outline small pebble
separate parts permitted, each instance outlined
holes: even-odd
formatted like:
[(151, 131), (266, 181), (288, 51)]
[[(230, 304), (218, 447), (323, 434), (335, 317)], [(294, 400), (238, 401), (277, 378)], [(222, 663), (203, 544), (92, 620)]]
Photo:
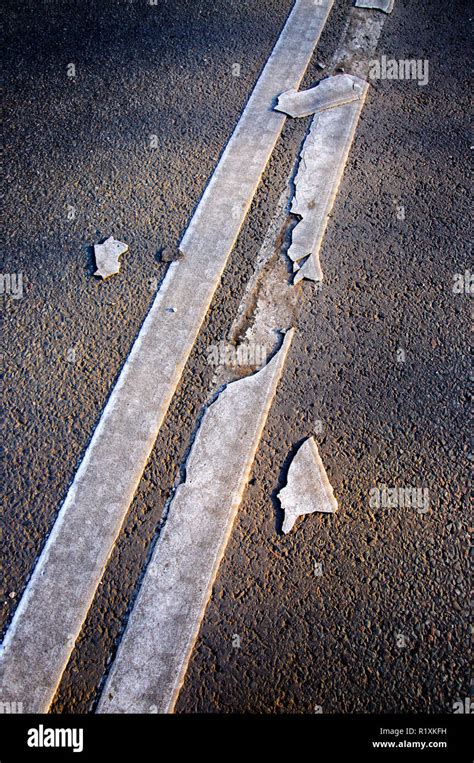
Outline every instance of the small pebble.
[(183, 258), (183, 254), (178, 250), (172, 250), (171, 248), (165, 247), (161, 253), (161, 262), (166, 263), (176, 261)]

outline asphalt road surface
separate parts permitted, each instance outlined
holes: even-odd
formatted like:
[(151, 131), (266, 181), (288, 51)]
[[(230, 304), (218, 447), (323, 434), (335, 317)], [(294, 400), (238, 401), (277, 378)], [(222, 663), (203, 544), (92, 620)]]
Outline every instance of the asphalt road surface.
[[(468, 294), (453, 292), (454, 278), (469, 268), (466, 240), (468, 192), (465, 170), (471, 151), (467, 119), (467, 11), (463, 2), (396, 3), (383, 28), (377, 55), (429, 61), (429, 81), (381, 80), (372, 83), (320, 255), (326, 281), (319, 292), (310, 282), (301, 285), (296, 337), (177, 704), (177, 712), (448, 712), (469, 693), (468, 566)], [(5, 510), (2, 522), (2, 623), (5, 630), (166, 267), (159, 259), (163, 246), (176, 247), (292, 6), (291, 0), (163, 2), (12, 2), (7, 2), (5, 143), (7, 156), (6, 235), (2, 273), (23, 275), (23, 296), (4, 295), (5, 436)], [(286, 123), (175, 396), (52, 708), (53, 712), (91, 712), (97, 703), (101, 684), (127, 618), (161, 513), (176, 480), (213, 376), (207, 349), (224, 338), (234, 317), (267, 228), (309, 124), (309, 118)], [(289, 461), (304, 438), (314, 433), (339, 505), (338, 514), (309, 516), (283, 537), (277, 492), (285, 484)], [(304, 81), (305, 88), (320, 79), (340, 39), (351, 3), (337, 0)], [(129, 244), (119, 275), (104, 283), (95, 278), (91, 245), (110, 235)], [(430, 511), (370, 505), (371, 490), (379, 485), (428, 489)]]

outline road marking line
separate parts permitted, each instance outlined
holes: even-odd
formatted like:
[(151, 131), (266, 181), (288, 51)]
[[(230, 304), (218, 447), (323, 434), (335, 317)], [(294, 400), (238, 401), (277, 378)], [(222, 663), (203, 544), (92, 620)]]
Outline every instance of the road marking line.
[(363, 79), (367, 79), (370, 66), (370, 60), (375, 53), (386, 18), (382, 15), (369, 13), (354, 7), (348, 17), (344, 34), (332, 58), (330, 68), (333, 71), (341, 68), (346, 71)]
[(213, 586), (251, 470), (255, 455), (286, 359), (294, 333), (292, 328), (286, 335), (282, 347), (269, 363), (257, 373), (228, 385), (205, 413), (186, 465), (186, 481), (179, 486), (169, 508), (169, 512), (148, 566), (116, 658), (109, 675), (98, 708), (98, 713), (169, 713), (173, 711)]
[(5, 636), (0, 657), (0, 685), (4, 699), (22, 701), (26, 712), (47, 712), (88, 611), (178, 383), (270, 155), (287, 117), (271, 110), (277, 94), (300, 83), (334, 1), (315, 5), (314, 0), (297, 0), (182, 240), (183, 260), (172, 263), (121, 372)]
[[(208, 251), (216, 248), (216, 231), (219, 231), (219, 248), (229, 252), (236, 240), (262, 174), (282, 129), (285, 120), (273, 108), (275, 98), (281, 93), (284, 81), (296, 81), (300, 83), (334, 1), (327, 0), (327, 4), (315, 5), (313, 0), (301, 0), (295, 6), (240, 120), (204, 193), (198, 208), (181, 242), (180, 248), (182, 252), (196, 258), (203, 256), (207, 264), (209, 260)], [(244, 146), (242, 140), (243, 131), (245, 135)], [(220, 210), (216, 216), (216, 206)]]

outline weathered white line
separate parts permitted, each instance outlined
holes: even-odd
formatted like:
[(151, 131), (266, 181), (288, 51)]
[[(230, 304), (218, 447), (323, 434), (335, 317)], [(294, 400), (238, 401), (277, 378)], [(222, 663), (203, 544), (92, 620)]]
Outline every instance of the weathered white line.
[(380, 14), (367, 13), (354, 7), (348, 17), (345, 32), (332, 58), (330, 67), (332, 71), (342, 68), (346, 71), (363, 79), (367, 78), (370, 66), (370, 60), (375, 53), (386, 18)]
[(315, 4), (313, 0), (296, 0), (294, 7), (205, 192), (181, 244), (184, 259), (171, 265), (114, 388), (7, 632), (0, 657), (0, 690), (3, 701), (22, 701), (25, 712), (44, 712), (48, 710), (91, 603), (161, 425), (250, 204), (254, 193), (286, 118), (271, 109), (279, 92), (299, 85), (333, 3)]
[[(273, 110), (274, 99), (283, 91), (282, 85), (284, 81), (297, 81), (289, 87), (297, 88), (305, 71), (331, 8), (334, 0), (324, 0), (316, 5), (313, 0), (297, 0), (295, 6), (254, 91), (243, 115), (208, 185), (198, 208), (182, 240), (180, 248), (183, 253), (191, 255), (197, 260), (203, 256), (203, 267), (209, 266), (209, 251), (216, 251), (216, 234), (218, 234), (218, 248), (228, 253), (234, 244), (264, 169), (284, 124), (284, 119)], [(215, 258), (211, 258), (211, 262), (215, 267)]]
[(186, 465), (186, 481), (178, 487), (146, 572), (123, 638), (100, 700), (98, 713), (168, 713), (173, 711), (212, 588), (248, 479), (258, 445), (294, 333), (292, 328), (286, 335), (282, 347), (269, 363), (256, 374), (230, 384), (206, 411)]

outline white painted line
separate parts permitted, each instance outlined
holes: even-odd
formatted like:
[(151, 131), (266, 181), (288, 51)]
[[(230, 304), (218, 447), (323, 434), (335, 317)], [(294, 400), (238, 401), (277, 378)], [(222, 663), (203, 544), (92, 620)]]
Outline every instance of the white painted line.
[[(331, 0), (315, 5), (314, 0), (297, 0), (296, 4), (249, 101), (242, 117), (206, 189), (200, 204), (182, 240), (180, 250), (196, 259), (203, 257), (203, 266), (209, 266), (209, 251), (226, 250), (226, 256), (234, 244), (264, 169), (276, 143), (284, 123), (284, 118), (273, 110), (274, 101), (277, 95), (285, 90), (298, 87), (316, 45), (333, 3)], [(295, 83), (282, 88), (283, 81)], [(220, 235), (216, 241), (216, 231)]]
[[(278, 258), (270, 269), (264, 272), (268, 261), (275, 251), (277, 234), (281, 232), (287, 220), (293, 192), (291, 178), (296, 175), (297, 162), (287, 180), (287, 186), (281, 195), (273, 218), (270, 224), (256, 262), (255, 271), (248, 284), (236, 317), (228, 336), (234, 339), (242, 334), (241, 328), (245, 323), (245, 316), (250, 310), (254, 316), (254, 323), (245, 331), (245, 340), (265, 344), (271, 339), (275, 326), (285, 325), (284, 317), (288, 326), (288, 313), (296, 297), (288, 297), (287, 292), (295, 292), (288, 285), (286, 273), (281, 270)], [(356, 77), (366, 79), (369, 71), (370, 59), (375, 53), (385, 20), (382, 14), (363, 14), (352, 9), (347, 20), (342, 37), (332, 58), (329, 71), (337, 71), (341, 66)], [(265, 289), (258, 287), (265, 281)], [(257, 294), (257, 306), (253, 304)]]
[(186, 480), (177, 490), (145, 575), (116, 658), (106, 683), (98, 708), (99, 713), (172, 713), (212, 590), (213, 584), (231, 532), (234, 520), (248, 482), (253, 461), (294, 333), (292, 328), (286, 335), (281, 349), (263, 369), (255, 374), (230, 384), (206, 411), (186, 465)]
[[(385, 19), (374, 14), (363, 14), (352, 8), (343, 37), (333, 58), (332, 66), (342, 66), (350, 72), (353, 79), (358, 79), (362, 93), (359, 100), (341, 105), (316, 115), (312, 122), (311, 128), (302, 150), (300, 164), (295, 182), (296, 191), (290, 211), (302, 218), (293, 230), (288, 256), (293, 260), (296, 273), (294, 285), (304, 278), (319, 282), (324, 280), (319, 254), (329, 219), (368, 90), (368, 84), (362, 81), (367, 77), (371, 57), (375, 52)], [(301, 268), (297, 263), (308, 256)]]
[(353, 8), (347, 20), (345, 32), (331, 60), (330, 71), (342, 68), (346, 71), (363, 79), (367, 79), (370, 66), (370, 60), (375, 53), (386, 18), (383, 14), (365, 13)]
[(94, 596), (161, 425), (249, 207), (254, 193), (286, 118), (271, 109), (278, 93), (299, 85), (333, 3), (315, 4), (313, 0), (296, 0), (295, 5), (197, 209), (181, 244), (185, 259), (172, 263), (120, 375), (6, 634), (0, 658), (0, 690), (3, 700), (23, 702), (24, 712), (44, 712), (48, 710)]

